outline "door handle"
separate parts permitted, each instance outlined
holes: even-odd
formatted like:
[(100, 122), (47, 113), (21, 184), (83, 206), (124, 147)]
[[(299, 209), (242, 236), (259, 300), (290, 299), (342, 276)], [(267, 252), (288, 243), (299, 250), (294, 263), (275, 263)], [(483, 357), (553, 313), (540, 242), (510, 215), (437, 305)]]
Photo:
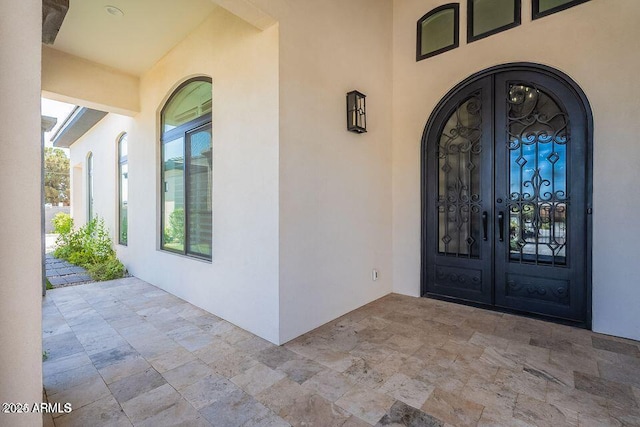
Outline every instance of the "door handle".
[(500, 242), (504, 241), (504, 214), (501, 210), (498, 214), (498, 220), (499, 236), (499, 240)]
[(483, 240), (486, 241), (488, 240), (488, 235), (487, 237), (488, 229), (488, 213), (485, 211), (484, 210), (482, 214), (483, 234)]

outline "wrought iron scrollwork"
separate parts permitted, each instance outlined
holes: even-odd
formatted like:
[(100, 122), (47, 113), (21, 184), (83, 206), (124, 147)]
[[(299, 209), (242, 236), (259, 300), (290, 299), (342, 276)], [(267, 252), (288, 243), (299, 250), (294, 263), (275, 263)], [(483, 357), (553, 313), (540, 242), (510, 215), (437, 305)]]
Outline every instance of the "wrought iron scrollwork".
[(480, 193), (480, 162), (482, 150), (481, 138), (482, 134), (482, 105), (481, 94), (478, 92), (459, 104), (448, 120), (439, 140), (437, 151), (439, 166), (439, 189), (436, 205), (439, 220), (439, 252), (448, 254), (473, 258), (479, 257), (479, 246), (481, 222), (480, 215), (482, 204)]
[(549, 263), (555, 265), (566, 265), (567, 219), (567, 210), (570, 203), (566, 167), (569, 155), (568, 142), (570, 141), (568, 116), (558, 104), (544, 91), (530, 84), (517, 83), (510, 85), (507, 95), (508, 115), (507, 135), (510, 164), (509, 173), (509, 194), (507, 198), (507, 207), (510, 213), (510, 252), (512, 260), (528, 263)]

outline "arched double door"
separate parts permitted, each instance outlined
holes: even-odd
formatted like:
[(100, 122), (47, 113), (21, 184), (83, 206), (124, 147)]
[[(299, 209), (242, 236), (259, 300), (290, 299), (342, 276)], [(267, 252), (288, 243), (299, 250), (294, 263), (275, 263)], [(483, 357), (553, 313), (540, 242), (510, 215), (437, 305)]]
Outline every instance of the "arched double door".
[(443, 99), (430, 118), (423, 137), (422, 178), (423, 231), (422, 236), (422, 286), (424, 295), (463, 301), (590, 325), (590, 243), (591, 145), (590, 141), (591, 117), (587, 101), (580, 89), (566, 77), (553, 70), (538, 65), (512, 64), (485, 71), (460, 84)]

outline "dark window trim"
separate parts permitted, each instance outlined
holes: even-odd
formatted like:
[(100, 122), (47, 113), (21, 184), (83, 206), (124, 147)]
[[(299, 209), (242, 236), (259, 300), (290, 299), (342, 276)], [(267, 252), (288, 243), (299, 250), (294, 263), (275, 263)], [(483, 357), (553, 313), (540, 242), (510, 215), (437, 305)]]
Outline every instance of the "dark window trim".
[(562, 5), (540, 12), (540, 0), (532, 0), (532, 21), (567, 9), (589, 1), (591, 0), (574, 0)]
[[(416, 58), (416, 62), (445, 52), (457, 48), (459, 45), (459, 3), (450, 3), (437, 7), (421, 17), (417, 22)], [(452, 9), (454, 12), (454, 42), (450, 45), (426, 54), (421, 54), (422, 50), (421, 42), (422, 40), (422, 23), (432, 16), (447, 9)]]
[[(118, 215), (117, 220), (118, 244), (124, 246), (128, 246), (128, 208), (127, 211), (127, 239), (123, 241), (122, 238), (122, 206), (123, 202), (122, 193), (122, 169), (123, 165), (128, 165), (128, 154), (123, 156), (121, 152), (123, 139), (127, 138), (128, 136), (127, 132), (122, 132), (117, 140), (118, 164), (118, 175), (117, 179), (118, 193)], [(127, 143), (128, 145), (128, 138)], [(128, 146), (127, 151), (128, 153)]]
[[(189, 258), (208, 262), (212, 262), (212, 256), (200, 254), (188, 251), (189, 244), (188, 221), (186, 206), (188, 199), (187, 172), (188, 164), (187, 157), (188, 151), (187, 142), (187, 138), (190, 133), (206, 128), (212, 129), (212, 114), (199, 117), (168, 131), (164, 131), (164, 114), (167, 107), (173, 99), (184, 87), (193, 82), (198, 81), (212, 83), (212, 78), (204, 76), (199, 76), (187, 80), (180, 84), (172, 93), (166, 101), (163, 106), (160, 113), (160, 186), (161, 197), (160, 216), (160, 250), (166, 252), (172, 253), (184, 256)], [(177, 139), (183, 137), (183, 155), (184, 163), (183, 177), (185, 208), (184, 229), (184, 246), (182, 250), (178, 250), (165, 247), (164, 233), (165, 203), (164, 160), (164, 147), (166, 143)]]
[[(185, 154), (184, 176), (185, 178), (184, 187), (185, 207), (188, 205), (190, 193), (190, 187), (187, 183), (187, 180), (190, 175), (191, 162), (187, 162), (187, 158), (191, 160), (191, 135), (206, 129), (212, 130), (212, 125), (211, 121), (206, 122), (198, 127), (187, 130), (184, 134)], [(185, 217), (184, 221), (185, 233), (185, 241), (184, 254), (190, 256), (206, 260), (210, 260), (212, 256), (189, 250), (190, 237), (188, 232), (190, 219), (185, 208)]]
[(467, 43), (473, 42), (521, 25), (521, 0), (514, 0), (514, 13), (513, 22), (494, 29), (474, 36), (473, 27), (474, 0), (467, 0)]
[(210, 117), (202, 116), (197, 118), (183, 124), (175, 128), (168, 131), (162, 133), (161, 137), (161, 141), (163, 144), (184, 136), (184, 134), (191, 130), (199, 127), (212, 121)]

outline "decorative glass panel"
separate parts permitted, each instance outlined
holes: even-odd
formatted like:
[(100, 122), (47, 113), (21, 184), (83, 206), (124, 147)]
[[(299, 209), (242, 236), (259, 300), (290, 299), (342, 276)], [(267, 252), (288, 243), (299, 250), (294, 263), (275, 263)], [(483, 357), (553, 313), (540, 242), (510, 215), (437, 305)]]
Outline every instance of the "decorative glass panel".
[(569, 152), (568, 117), (557, 103), (542, 90), (531, 85), (519, 84), (511, 84), (507, 95), (508, 111), (509, 189), (510, 193), (507, 202), (510, 230), (510, 260), (523, 263), (566, 265), (567, 226), (569, 203), (567, 177), (567, 168)]
[(482, 131), (481, 108), (481, 96), (479, 92), (460, 104), (448, 120), (441, 134), (437, 150), (439, 171), (438, 184), (438, 197), (436, 205), (438, 210), (439, 248), (440, 253), (458, 257), (479, 258), (482, 222), (481, 213), (481, 158), (482, 148), (481, 141)]
[(163, 248), (180, 252), (184, 252), (185, 236), (185, 219), (184, 170), (184, 139), (182, 137), (163, 144), (163, 195)]
[(468, 0), (468, 29), (467, 36), (469, 42), (477, 40), (507, 29), (520, 25), (520, 0)]
[(188, 175), (187, 184), (187, 191), (188, 243), (187, 252), (211, 258), (212, 252), (212, 153), (211, 128), (210, 124), (207, 128), (196, 131), (188, 135), (188, 147), (189, 153), (187, 171)]
[(459, 4), (447, 4), (431, 11), (422, 17), (418, 22), (417, 50), (416, 57), (417, 61), (430, 57), (457, 47), (458, 45), (459, 17), (458, 19)]
[(572, 7), (586, 2), (590, 0), (532, 0), (532, 15), (533, 19), (536, 19), (563, 10)]

